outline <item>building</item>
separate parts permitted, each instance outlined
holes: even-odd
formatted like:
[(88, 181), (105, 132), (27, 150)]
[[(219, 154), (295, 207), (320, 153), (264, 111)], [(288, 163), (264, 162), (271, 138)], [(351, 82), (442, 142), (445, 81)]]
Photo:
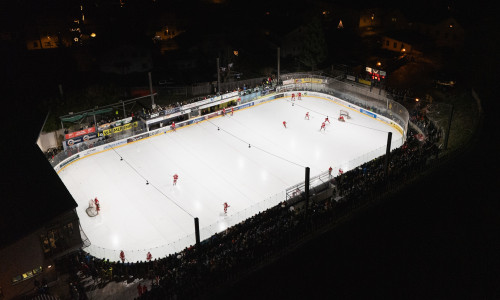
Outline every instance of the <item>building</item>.
[(148, 49), (138, 46), (124, 44), (111, 49), (102, 55), (100, 65), (100, 69), (102, 72), (123, 75), (139, 72), (146, 72), (151, 70), (153, 66), (152, 56)]
[(426, 22), (417, 22), (411, 25), (412, 30), (416, 31), (433, 39), (435, 43), (438, 48), (445, 47), (460, 47), (464, 44), (465, 32), (462, 26), (459, 24), (457, 20), (452, 17), (448, 17), (437, 22), (432, 23)]
[[(27, 110), (20, 107), (15, 107), (16, 111), (23, 111), (23, 122), (18, 120), (16, 130), (6, 137), (10, 144), (2, 147), (0, 153), (3, 173), (9, 176), (4, 176), (0, 184), (2, 196), (2, 208), (0, 212), (0, 299), (5, 300), (22, 298), (27, 297), (36, 293), (36, 283), (46, 283), (49, 287), (56, 282), (58, 275), (54, 262), (58, 258), (81, 248), (83, 244), (78, 217), (76, 211), (76, 203), (36, 143), (38, 133), (43, 123), (33, 110)], [(14, 124), (13, 120), (8, 120), (8, 124)], [(16, 117), (7, 115), (7, 119)]]
[(159, 45), (161, 54), (165, 54), (167, 51), (178, 50), (179, 46), (175, 40), (175, 36), (176, 37), (185, 31), (181, 30), (174, 25), (164, 25), (160, 30), (156, 31), (153, 39), (155, 43)]
[(388, 51), (394, 52), (401, 55), (410, 55), (417, 56), (422, 54), (424, 50), (430, 48), (429, 44), (431, 43), (430, 39), (418, 33), (413, 32), (405, 30), (406, 31), (391, 31), (380, 35), (381, 48)]
[(280, 54), (283, 58), (292, 57), (297, 57), (301, 54), (303, 50), (305, 37), (306, 33), (306, 28), (303, 24), (302, 26), (296, 28), (291, 31), (282, 37), (281, 41)]

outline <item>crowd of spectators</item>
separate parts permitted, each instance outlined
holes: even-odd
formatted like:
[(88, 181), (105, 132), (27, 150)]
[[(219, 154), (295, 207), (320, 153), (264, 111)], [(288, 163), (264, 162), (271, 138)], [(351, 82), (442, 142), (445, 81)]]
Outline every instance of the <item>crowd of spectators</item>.
[[(46, 157), (54, 166), (66, 158), (81, 151), (117, 140), (123, 138), (123, 135), (115, 134), (112, 136), (103, 136), (89, 141), (78, 143), (70, 147), (55, 147), (48, 149), (45, 153)], [(146, 119), (150, 118), (151, 114), (159, 113), (163, 111), (169, 110), (189, 104), (211, 98), (217, 96), (218, 95), (207, 95), (169, 104), (162, 105), (158, 104), (150, 108), (143, 106), (139, 109), (128, 112), (127, 117), (132, 117), (132, 122), (139, 120), (139, 117)], [(246, 84), (243, 84), (241, 88), (238, 88), (233, 91), (238, 91), (240, 96), (242, 96), (257, 92), (269, 92), (278, 82), (274, 76), (262, 79), (262, 82), (251, 88), (247, 88)], [(97, 126), (110, 124), (109, 128), (114, 128), (113, 123), (125, 119), (120, 116), (119, 111), (114, 111), (108, 114), (98, 116)], [(81, 130), (94, 126), (94, 121), (87, 123), (78, 124), (79, 127), (65, 128), (64, 135), (74, 131)], [(134, 129), (133, 134), (139, 134), (145, 130), (144, 126), (139, 126), (139, 128)], [(178, 122), (184, 120), (184, 116), (180, 116), (175, 120)], [(127, 132), (128, 136), (131, 133)]]
[[(73, 276), (69, 286), (73, 299), (85, 299), (85, 289), (81, 283), (82, 278), (90, 277), (101, 286), (110, 281), (120, 281), (138, 278), (150, 280), (151, 290), (142, 288), (136, 299), (194, 299), (209, 294), (222, 285), (281, 253), (306, 235), (311, 233), (320, 226), (330, 224), (356, 207), (379, 196), (415, 175), (427, 165), (429, 160), (438, 155), (439, 151), (438, 143), (442, 137), (442, 131), (427, 117), (425, 106), (422, 110), (417, 106), (409, 110), (411, 122), (417, 126), (420, 132), (409, 128), (406, 141), (403, 146), (392, 151), (390, 155), (388, 173), (385, 172), (385, 156), (377, 158), (343, 174), (331, 179), (331, 185), (334, 190), (334, 196), (311, 202), (306, 209), (304, 201), (294, 202), (283, 202), (203, 241), (198, 245), (189, 247), (180, 252), (164, 257), (136, 263), (123, 262), (117, 257), (116, 261), (98, 259), (82, 251), (70, 258)], [(158, 105), (152, 110), (141, 109), (136, 115), (153, 113), (209, 98), (213, 94), (165, 106)], [(277, 83), (275, 78), (270, 78), (252, 88), (243, 87), (239, 90), (241, 95), (271, 88)], [(91, 143), (82, 143), (77, 147), (64, 150), (66, 157), (78, 152), (108, 141), (98, 141)], [(412, 96), (411, 91), (400, 91), (392, 90), (391, 94), (395, 100), (402, 100)], [(60, 149), (50, 153), (52, 157)]]
[[(435, 148), (436, 143), (440, 138), (440, 130), (425, 115), (422, 110), (411, 110), (411, 119), (426, 136), (422, 139), (418, 138), (419, 132), (409, 128), (407, 139), (403, 146), (394, 150), (390, 154), (388, 173), (385, 172), (385, 156), (377, 158), (330, 180), (330, 188), (334, 189), (333, 196), (309, 202), (309, 206), (305, 207), (305, 201), (300, 197), (295, 201), (283, 202), (203, 241), (198, 245), (189, 247), (180, 252), (164, 257), (135, 263), (123, 262), (117, 257), (117, 261), (112, 261), (95, 258), (82, 251), (72, 258), (75, 273), (78, 272), (86, 277), (91, 277), (102, 286), (110, 281), (120, 281), (138, 278), (149, 280), (151, 289), (141, 289), (141, 293), (137, 295), (137, 299), (195, 299), (208, 295), (244, 273), (289, 249), (291, 244), (299, 242), (301, 238), (313, 232), (321, 226), (334, 223), (339, 217), (351, 212), (355, 207), (377, 198), (419, 173), (436, 153)], [(78, 287), (78, 280), (72, 282), (72, 287)]]
[[(248, 95), (249, 94), (260, 91), (268, 90), (277, 85), (278, 81), (274, 75), (262, 79), (260, 83), (246, 86), (248, 85), (246, 83), (242, 83), (241, 86), (236, 87), (230, 90), (226, 90), (223, 94), (237, 91), (240, 96)], [(154, 108), (143, 108), (140, 113), (144, 118), (148, 118), (151, 114), (159, 113), (166, 110), (169, 110), (189, 104), (212, 98), (221, 95), (221, 93), (217, 93), (215, 94), (211, 94), (209, 95), (196, 97), (182, 101), (164, 105), (160, 105), (156, 104)]]
[(386, 88), (386, 91), (389, 96), (393, 98), (392, 99), (396, 101), (404, 104), (411, 99), (415, 99), (416, 97), (412, 89), (404, 89)]

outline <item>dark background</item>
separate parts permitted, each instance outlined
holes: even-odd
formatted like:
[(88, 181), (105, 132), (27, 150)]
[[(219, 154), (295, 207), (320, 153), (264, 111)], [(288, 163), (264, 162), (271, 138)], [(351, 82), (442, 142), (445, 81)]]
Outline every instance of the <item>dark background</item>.
[[(419, 18), (428, 17), (448, 4), (454, 6), (454, 14), (468, 33), (465, 47), (448, 65), (466, 88), (474, 87), (483, 101), (482, 125), (469, 146), (450, 161), (442, 165), (379, 206), (359, 214), (337, 228), (308, 243), (269, 266), (260, 270), (214, 297), (230, 299), (333, 298), (459, 299), (495, 299), (500, 297), (500, 209), (498, 201), (499, 172), (498, 155), (499, 151), (496, 119), (498, 52), (498, 22), (493, 8), (470, 2), (436, 1), (413, 1), (411, 6), (395, 2), (385, 2), (380, 6), (399, 7), (405, 14)], [(222, 40), (247, 51), (266, 64), (275, 64), (269, 49), (256, 46), (273, 38), (262, 38), (261, 29), (269, 27), (278, 35), (305, 20), (307, 3), (291, 1), (253, 1), (244, 3), (232, 1), (216, 8), (203, 1), (162, 1), (159, 9), (152, 9), (140, 1), (128, 1), (122, 12), (116, 13), (117, 1), (93, 1), (101, 6), (97, 15), (100, 21), (107, 24), (100, 41), (84, 50), (96, 55), (125, 39), (132, 43), (150, 45), (142, 32), (150, 30), (148, 20), (159, 16), (161, 12), (170, 12), (188, 21), (190, 34), (185, 38), (186, 51), (199, 39)], [(0, 56), (5, 124), (15, 125), (6, 130), (12, 141), (20, 141), (23, 128), (39, 125), (39, 118), (33, 125), (31, 118), (22, 118), (23, 112), (42, 116), (59, 104), (57, 85), (62, 82), (68, 90), (81, 88), (104, 79), (98, 71), (76, 72), (74, 49), (59, 49), (53, 52), (29, 53), (20, 44), (2, 42)], [(76, 1), (46, 1), (3, 2), (1, 12), (1, 26), (17, 35), (24, 34), (21, 29), (46, 15), (57, 14), (63, 16), (74, 12)], [(210, 64), (220, 48), (199, 48), (200, 58), (210, 61), (197, 77), (184, 79), (209, 81), (214, 79)], [(335, 3), (360, 9), (376, 5), (371, 2), (357, 1), (353, 4)], [(271, 20), (262, 15), (264, 8), (271, 10), (276, 17)], [(335, 62), (350, 60), (349, 53), (340, 53)], [(168, 58), (156, 57), (158, 64)], [(12, 143), (3, 143), (2, 147), (12, 147)], [(40, 191), (33, 191), (33, 198)]]

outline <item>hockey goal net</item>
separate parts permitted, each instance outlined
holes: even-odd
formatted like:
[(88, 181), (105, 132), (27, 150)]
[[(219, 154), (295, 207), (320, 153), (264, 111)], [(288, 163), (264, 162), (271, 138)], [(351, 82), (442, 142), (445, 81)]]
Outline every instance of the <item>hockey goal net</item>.
[(87, 215), (90, 217), (94, 217), (98, 215), (98, 210), (94, 200), (92, 198), (89, 202), (89, 205), (87, 209), (86, 210)]
[(343, 117), (345, 117), (343, 118), (349, 119), (351, 118), (348, 111), (344, 110), (340, 110), (339, 119), (341, 115)]

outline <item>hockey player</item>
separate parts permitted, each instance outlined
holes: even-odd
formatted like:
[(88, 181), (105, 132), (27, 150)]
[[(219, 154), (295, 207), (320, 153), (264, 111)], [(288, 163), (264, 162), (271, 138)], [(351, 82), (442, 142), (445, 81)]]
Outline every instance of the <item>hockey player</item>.
[(320, 129), (321, 132), (321, 130), (326, 131), (325, 122), (323, 122)]
[(339, 175), (342, 175), (343, 173), (343, 172), (342, 168), (339, 168)]
[(234, 109), (232, 106), (231, 108), (231, 115), (232, 117), (234, 113)]
[(295, 99), (295, 95), (296, 94), (292, 93), (291, 98), (292, 101), (296, 100)]
[(343, 116), (341, 114), (338, 119), (339, 121), (344, 122), (345, 122), (345, 120)]
[(123, 250), (121, 250), (120, 254), (120, 258), (122, 262), (123, 264), (125, 260), (125, 255)]
[(176, 174), (174, 174), (173, 179), (173, 185), (176, 185), (178, 179), (178, 175)]
[(176, 131), (175, 122), (172, 122), (171, 127), (173, 131)]
[(332, 177), (332, 170), (333, 170), (331, 166), (330, 166), (328, 170), (329, 176)]
[(307, 112), (305, 116), (305, 119), (309, 120), (309, 112)]
[(148, 262), (151, 261), (152, 257), (152, 254), (149, 252), (148, 251), (146, 259)]
[(224, 214), (227, 214), (227, 208), (230, 207), (226, 201), (223, 205), (224, 209)]
[(94, 199), (95, 208), (98, 215), (100, 210), (100, 205), (98, 200), (97, 197)]
[(225, 108), (223, 108), (222, 113), (223, 116), (225, 116), (226, 112)]
[(298, 94), (298, 98), (296, 99), (301, 100), (301, 94), (300, 91)]
[(328, 116), (325, 118), (325, 124), (326, 122), (330, 123)]
[(283, 121), (283, 125), (286, 129), (287, 128), (286, 125), (286, 121)]

